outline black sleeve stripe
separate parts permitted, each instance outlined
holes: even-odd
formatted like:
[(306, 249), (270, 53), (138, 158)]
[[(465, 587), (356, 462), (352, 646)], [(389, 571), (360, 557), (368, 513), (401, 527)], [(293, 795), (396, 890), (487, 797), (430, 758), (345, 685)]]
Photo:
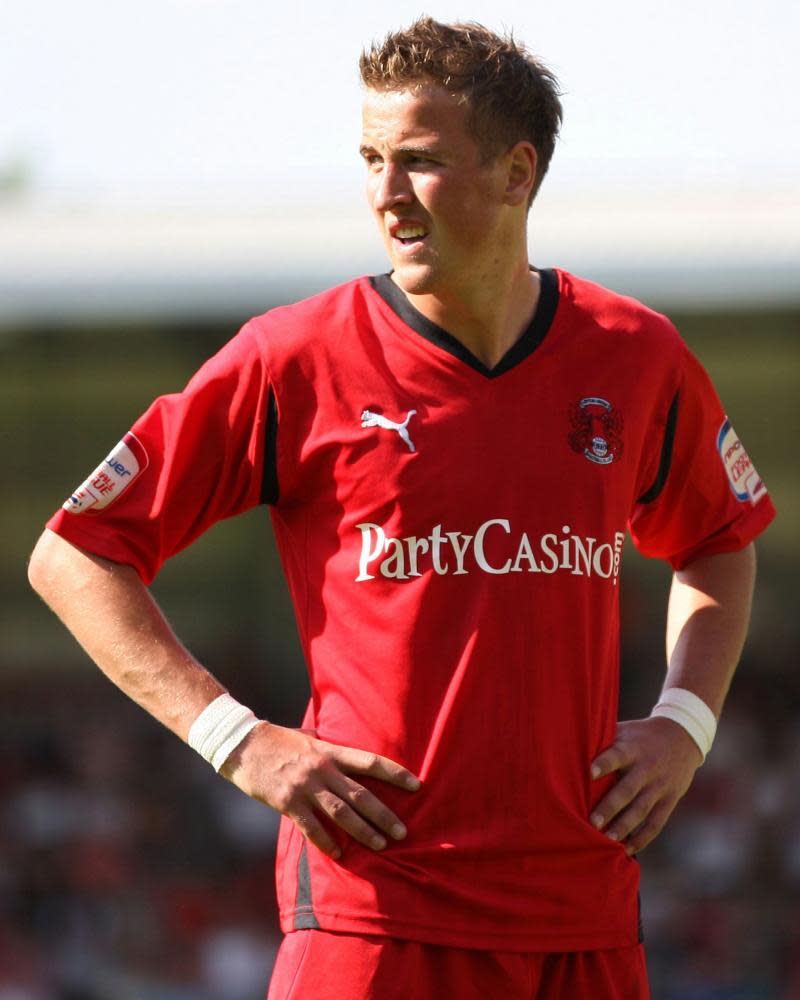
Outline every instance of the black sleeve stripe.
[(656, 477), (652, 485), (638, 498), (637, 503), (646, 504), (653, 502), (660, 494), (664, 486), (670, 470), (678, 412), (679, 392), (675, 393), (667, 417), (659, 466)]
[(267, 413), (261, 494), (260, 500), (262, 504), (277, 504), (279, 493), (279, 487), (277, 473), (277, 440), (278, 420), (277, 409), (274, 391), (270, 388), (267, 406)]

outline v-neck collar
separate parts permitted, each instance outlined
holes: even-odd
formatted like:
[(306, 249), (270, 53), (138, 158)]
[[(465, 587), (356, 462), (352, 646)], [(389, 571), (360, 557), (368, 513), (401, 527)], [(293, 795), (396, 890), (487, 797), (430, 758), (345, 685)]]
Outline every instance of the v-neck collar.
[(368, 278), (372, 287), (405, 324), (420, 335), (487, 378), (494, 378), (507, 372), (525, 360), (541, 343), (549, 330), (556, 312), (559, 297), (558, 280), (555, 270), (531, 268), (540, 275), (540, 294), (536, 310), (529, 324), (522, 334), (495, 366), (490, 369), (453, 335), (423, 315), (408, 299), (402, 290), (393, 282), (389, 272)]

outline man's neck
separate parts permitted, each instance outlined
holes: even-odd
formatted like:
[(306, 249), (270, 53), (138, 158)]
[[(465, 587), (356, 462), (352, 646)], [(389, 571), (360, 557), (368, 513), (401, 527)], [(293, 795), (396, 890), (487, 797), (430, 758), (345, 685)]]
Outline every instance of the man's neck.
[(494, 368), (528, 327), (537, 309), (540, 292), (540, 281), (538, 273), (531, 271), (526, 261), (507, 276), (506, 281), (476, 282), (468, 295), (405, 294), (413, 306), (428, 319), (444, 329), (458, 340), (489, 369)]

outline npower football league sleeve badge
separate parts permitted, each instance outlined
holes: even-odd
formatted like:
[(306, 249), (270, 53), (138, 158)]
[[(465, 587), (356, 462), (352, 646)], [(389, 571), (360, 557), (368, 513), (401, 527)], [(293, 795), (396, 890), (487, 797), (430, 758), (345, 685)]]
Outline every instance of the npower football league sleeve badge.
[(144, 447), (134, 434), (128, 433), (63, 504), (64, 509), (74, 514), (81, 514), (89, 510), (97, 511), (105, 509), (121, 495), (147, 466), (148, 457)]

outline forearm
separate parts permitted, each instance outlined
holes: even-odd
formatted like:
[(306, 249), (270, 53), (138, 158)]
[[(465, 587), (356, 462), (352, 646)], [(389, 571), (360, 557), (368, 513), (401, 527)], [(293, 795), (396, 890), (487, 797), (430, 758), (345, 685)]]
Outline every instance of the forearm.
[[(742, 551), (699, 559), (674, 575), (668, 610), (667, 645), (668, 668), (664, 689), (683, 688), (700, 697), (718, 718), (745, 640), (755, 575), (755, 557), (752, 544)], [(624, 841), (629, 855), (638, 852), (656, 837), (688, 787), (704, 753), (684, 726), (655, 715), (649, 718), (618, 723), (615, 741), (592, 762), (592, 776), (597, 779), (617, 771), (620, 780), (595, 804), (590, 821), (616, 841)]]
[(203, 668), (178, 640), (150, 593), (133, 568), (90, 555), (51, 532), (45, 531), (31, 557), (29, 576), (32, 586), (65, 624), (89, 655), (113, 683), (157, 719), (185, 741), (192, 723), (209, 702), (225, 691), (224, 687)]
[[(32, 554), (29, 570), (30, 582), (108, 677), (143, 708), (184, 740), (199, 714), (225, 690), (183, 647), (134, 569), (86, 553), (46, 530)], [(303, 732), (265, 723), (253, 728), (226, 760), (222, 773), (246, 793), (290, 817), (309, 840), (335, 858), (342, 850), (316, 814), (321, 812), (353, 838), (375, 851), (387, 847), (387, 838), (402, 839), (407, 831), (397, 815), (349, 775), (367, 775), (412, 792), (421, 786), (419, 780), (399, 763), (363, 750), (329, 744)]]
[(753, 544), (737, 552), (720, 554), (697, 560), (674, 574), (669, 603), (667, 625), (667, 655), (668, 669), (664, 688), (682, 688), (690, 690), (704, 701), (718, 718), (720, 713), (745, 641), (749, 621), (756, 564)]

